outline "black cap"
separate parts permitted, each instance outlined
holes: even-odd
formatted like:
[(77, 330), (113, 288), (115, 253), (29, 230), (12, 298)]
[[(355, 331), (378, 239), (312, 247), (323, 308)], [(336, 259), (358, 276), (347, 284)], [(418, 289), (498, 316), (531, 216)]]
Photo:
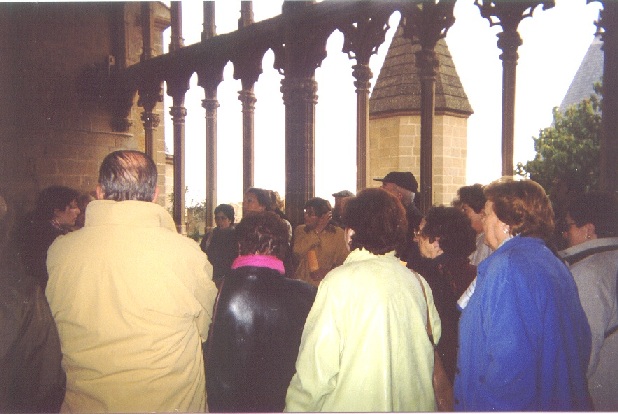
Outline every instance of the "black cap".
[(416, 193), (418, 189), (418, 184), (414, 176), (411, 172), (390, 172), (383, 178), (377, 178), (373, 180), (377, 181), (381, 181), (387, 183), (392, 183), (398, 185), (398, 186), (413, 192)]
[(351, 197), (355, 195), (351, 192), (347, 190), (343, 190), (332, 194), (333, 197)]

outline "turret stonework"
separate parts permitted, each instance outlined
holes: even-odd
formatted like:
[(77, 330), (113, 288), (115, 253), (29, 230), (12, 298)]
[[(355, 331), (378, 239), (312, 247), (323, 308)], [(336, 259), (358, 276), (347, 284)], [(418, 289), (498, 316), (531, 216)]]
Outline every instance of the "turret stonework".
[[(420, 146), (421, 142), (420, 121), (420, 81), (415, 54), (421, 48), (404, 38), (400, 27), (394, 36), (370, 99), (369, 146), (369, 173), (367, 187), (375, 187), (376, 183), (373, 178), (382, 177), (390, 171), (411, 171), (418, 179), (420, 172)], [(473, 112), (458, 76), (445, 40), (440, 40), (435, 47), (439, 62), (437, 73), (435, 91), (435, 113), (432, 144), (433, 154), (433, 196), (434, 204), (449, 204), (456, 195), (457, 189), (466, 184), (467, 128), (467, 119)]]

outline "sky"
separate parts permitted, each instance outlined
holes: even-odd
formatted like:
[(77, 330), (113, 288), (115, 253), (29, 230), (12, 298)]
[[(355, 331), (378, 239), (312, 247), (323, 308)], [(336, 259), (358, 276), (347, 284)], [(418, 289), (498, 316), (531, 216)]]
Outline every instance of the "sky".
[[(587, 5), (585, 0), (556, 0), (556, 7), (547, 10), (537, 7), (532, 18), (528, 17), (519, 24), (519, 32), (524, 42), (518, 49), (519, 58), (517, 67), (514, 162), (525, 162), (534, 158), (533, 137), (538, 137), (539, 131), (551, 125), (553, 108), (559, 106), (596, 32), (595, 21), (601, 6), (597, 1)], [(456, 21), (448, 31), (446, 40), (457, 71), (474, 112), (468, 121), (467, 185), (477, 182), (487, 184), (501, 175), (501, 127), (502, 65), (496, 35), (502, 30), (499, 25), (491, 27), (487, 19), (482, 18), (473, 0), (457, 0), (454, 11)], [(356, 62), (341, 51), (344, 36), (336, 30), (327, 42), (327, 57), (316, 71), (317, 90), (315, 153), (315, 195), (333, 202), (332, 193), (345, 189), (356, 191), (356, 97), (352, 67)], [(275, 190), (283, 196), (285, 192), (284, 131), (284, 107), (279, 89), (282, 76), (273, 68), (274, 54), (269, 50), (263, 58), (263, 72), (255, 86), (255, 186)], [(242, 115), (238, 92), (242, 88), (239, 80), (233, 80), (233, 65), (229, 62), (218, 90), (217, 154), (218, 160), (217, 203), (235, 203), (242, 201)], [(205, 95), (194, 74), (185, 102), (188, 113), (186, 120), (186, 205), (192, 206), (205, 200), (205, 117), (201, 102)], [(202, 1), (183, 1), (183, 36), (186, 45), (199, 42), (202, 29)], [(240, 0), (215, 0), (216, 32), (221, 34), (236, 30), (240, 7)], [(374, 85), (399, 19), (399, 12), (391, 16), (387, 39), (370, 61)], [(254, 0), (253, 4), (254, 20), (258, 21), (280, 14), (282, 2), (269, 0)], [(173, 153), (171, 119), (168, 114), (166, 121), (166, 148)], [(165, 108), (171, 107), (171, 99), (165, 95)]]

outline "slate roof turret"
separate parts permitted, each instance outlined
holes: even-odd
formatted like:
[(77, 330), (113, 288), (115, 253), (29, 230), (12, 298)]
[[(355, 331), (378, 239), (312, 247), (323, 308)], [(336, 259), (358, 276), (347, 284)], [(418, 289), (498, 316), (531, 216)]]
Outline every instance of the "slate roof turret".
[(598, 33), (589, 47), (587, 52), (583, 59), (577, 72), (559, 108), (560, 112), (564, 113), (569, 106), (580, 103), (581, 101), (590, 97), (594, 92), (594, 83), (601, 81), (603, 76), (604, 57), (604, 53), (602, 49), (603, 43)]
[[(399, 26), (393, 38), (369, 101), (369, 107), (370, 117), (401, 114), (418, 113), (421, 107), (421, 94), (420, 71), (415, 62), (416, 58), (415, 53), (420, 50), (421, 45), (412, 45), (411, 41), (403, 37), (403, 28)], [(437, 44), (435, 49), (439, 63), (435, 86), (435, 113), (448, 112), (454, 112), (469, 116), (473, 111), (460, 80), (445, 40), (441, 39)]]

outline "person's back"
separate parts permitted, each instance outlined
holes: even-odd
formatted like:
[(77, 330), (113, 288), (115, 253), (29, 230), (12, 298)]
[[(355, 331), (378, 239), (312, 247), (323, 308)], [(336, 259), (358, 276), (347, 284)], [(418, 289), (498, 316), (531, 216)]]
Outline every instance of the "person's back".
[[(482, 410), (586, 410), (590, 408), (585, 376), (585, 368), (590, 352), (590, 331), (580, 304), (573, 278), (567, 269), (539, 239), (531, 237), (513, 237), (479, 265), (476, 290), (460, 319), (460, 349), (458, 361), (459, 374), (455, 382), (455, 395), (460, 398), (459, 410), (469, 411)], [(479, 329), (491, 320), (491, 329)], [(504, 386), (497, 386), (500, 380)]]
[[(421, 288), (415, 276), (392, 253), (378, 256), (362, 249), (350, 253), (343, 265), (331, 271), (322, 282), (316, 301), (305, 326), (297, 368), (298, 372), (293, 378), (288, 390), (286, 411), (433, 411), (435, 404), (430, 374), (433, 364), (433, 351), (427, 335), (424, 318), (426, 307)], [(440, 322), (435, 308), (430, 306), (431, 320), (436, 338), (440, 338)], [(429, 288), (425, 285), (432, 306), (433, 300)]]
[(208, 259), (213, 266), (213, 279), (219, 286), (222, 278), (230, 272), (230, 268), (234, 260), (238, 255), (238, 245), (234, 226), (224, 228), (214, 228), (210, 242), (206, 249), (201, 248), (207, 255)]
[(428, 317), (437, 343), (441, 335), (440, 319), (435, 308), (431, 291), (421, 277), (416, 277), (395, 255), (395, 249), (405, 238), (407, 227), (404, 208), (395, 196), (382, 189), (364, 189), (346, 204), (343, 221), (347, 224), (346, 239), (351, 251), (343, 264), (329, 272), (319, 286), (314, 305), (307, 317), (296, 364), (296, 372), (289, 385), (286, 397), (286, 411), (305, 412), (338, 412), (435, 411), (436, 404), (432, 381), (434, 350), (426, 329)]
[[(49, 249), (47, 262), (50, 279), (46, 292), (60, 335), (64, 367), (67, 374), (67, 390), (62, 410), (83, 412), (106, 411), (126, 412), (143, 411), (199, 411), (205, 408), (205, 378), (201, 346), (207, 335), (216, 292), (211, 267), (195, 242), (176, 233), (174, 222), (164, 208), (152, 202), (131, 199), (119, 201), (103, 198), (97, 190), (98, 199), (89, 204), (84, 228), (58, 238)], [(133, 156), (139, 158), (141, 153), (129, 152), (124, 161), (130, 163)], [(153, 163), (152, 177), (157, 175)]]
[(39, 281), (25, 272), (13, 248), (0, 252), (0, 351), (0, 412), (58, 412), (64, 396), (66, 377), (61, 365), (62, 356), (56, 327)]
[(564, 235), (569, 247), (559, 253), (568, 265), (577, 286), (580, 300), (587, 317), (591, 329), (592, 347), (587, 373), (589, 390), (596, 411), (618, 411), (618, 298), (617, 294), (618, 272), (618, 197), (607, 192), (592, 191), (578, 195), (569, 204), (565, 214), (566, 231)]
[(271, 269), (253, 266), (245, 266), (235, 270), (225, 278), (218, 300), (208, 344), (207, 374), (208, 405), (210, 410), (221, 412), (237, 411), (252, 412), (274, 412), (283, 410), (287, 387), (295, 371), (294, 366), (306, 317), (313, 303), (316, 288), (304, 282), (288, 279)]

